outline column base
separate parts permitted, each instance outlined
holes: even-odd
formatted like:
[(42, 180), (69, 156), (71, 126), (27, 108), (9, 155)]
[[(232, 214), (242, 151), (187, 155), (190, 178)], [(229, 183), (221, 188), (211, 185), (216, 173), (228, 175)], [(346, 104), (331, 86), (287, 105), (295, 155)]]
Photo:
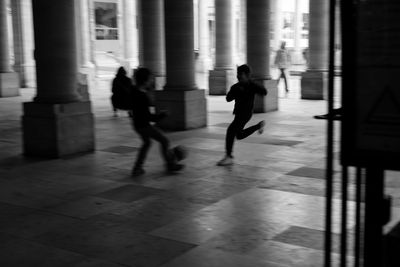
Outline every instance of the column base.
[(90, 101), (90, 97), (89, 90), (91, 82), (91, 78), (90, 74), (78, 73), (78, 86), (77, 93), (79, 94), (81, 101)]
[(175, 91), (171, 90), (155, 91), (155, 95), (156, 111), (166, 110), (170, 113), (168, 117), (158, 123), (161, 128), (168, 130), (185, 130), (205, 127), (207, 124), (207, 105), (204, 90), (195, 89), (197, 90), (184, 91), (178, 90)]
[(228, 70), (210, 70), (209, 75), (209, 95), (226, 95), (230, 88), (235, 82), (235, 74), (234, 70)]
[(210, 59), (206, 57), (199, 57), (196, 61), (196, 72), (204, 73), (208, 73), (211, 69), (212, 68), (212, 64)]
[(14, 65), (14, 69), (16, 73), (18, 73), (19, 78), (19, 82), (20, 88), (32, 88), (36, 87), (36, 72), (35, 65), (32, 63), (28, 63), (30, 64)]
[(9, 72), (11, 73), (0, 73), (0, 97), (10, 97), (19, 96), (19, 87), (20, 89), (19, 82), (19, 78), (18, 73), (14, 72)]
[(307, 71), (302, 73), (301, 82), (301, 99), (318, 100), (322, 100), (327, 99), (328, 76), (328, 73), (323, 71), (311, 71), (307, 70)]
[(36, 81), (36, 69), (35, 64), (27, 66), (26, 65), (25, 72), (25, 80), (23, 84), (23, 87), (28, 88), (33, 88), (37, 86)]
[(22, 118), (23, 129), (24, 155), (29, 156), (53, 158), (57, 158), (78, 153), (91, 152), (95, 150), (94, 123), (94, 118), (91, 109), (91, 101), (85, 102), (78, 102), (63, 104), (44, 104), (33, 102), (27, 102), (23, 104), (24, 114)]
[(79, 82), (81, 82), (82, 77), (86, 77), (83, 79), (87, 82), (84, 83), (87, 87), (89, 93), (90, 90), (95, 88), (96, 80), (96, 66), (93, 64), (89, 62), (80, 68), (79, 75), (80, 73), (81, 77), (79, 77)]
[(278, 110), (278, 90), (277, 81), (275, 80), (263, 80), (261, 81), (268, 92), (267, 96), (262, 96), (256, 95), (254, 105), (254, 113), (264, 113)]

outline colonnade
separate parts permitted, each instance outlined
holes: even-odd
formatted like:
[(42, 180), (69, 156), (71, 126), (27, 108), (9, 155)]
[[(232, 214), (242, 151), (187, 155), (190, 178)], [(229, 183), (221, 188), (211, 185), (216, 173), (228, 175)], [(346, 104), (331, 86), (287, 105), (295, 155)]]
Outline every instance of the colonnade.
[[(32, 102), (24, 103), (23, 125), (24, 129), (24, 152), (28, 155), (57, 156), (94, 150), (93, 116), (89, 97), (85, 97), (79, 89), (78, 72), (90, 74), (93, 67), (93, 49), (90, 45), (93, 35), (90, 31), (92, 22), (89, 15), (90, 1), (58, 0), (32, 0), (34, 38), (29, 36), (21, 20), (25, 18), (21, 13), (21, 5), (27, 4), (31, 0), (16, 0), (13, 4), (14, 41), (16, 54), (15, 65), (26, 67), (31, 64), (27, 51), (21, 48), (21, 43), (34, 40), (35, 53), (37, 93)], [(196, 7), (193, 1), (181, 0), (123, 0), (124, 65), (130, 70), (138, 65), (150, 68), (156, 76), (158, 89), (155, 93), (156, 110), (168, 109), (172, 115), (159, 125), (169, 130), (184, 130), (207, 126), (207, 111), (205, 91), (197, 88), (195, 80), (194, 33), (194, 8), (199, 8), (199, 60), (204, 64), (208, 64), (206, 53), (210, 46), (207, 34), (208, 27), (206, 19), (207, 7), (202, 0), (198, 0)], [(266, 112), (278, 109), (278, 101), (276, 81), (270, 76), (270, 28), (271, 0), (241, 0), (241, 22), (240, 38), (244, 39), (246, 63), (251, 66), (255, 81), (264, 84), (269, 92), (268, 98), (256, 98), (255, 112)], [(310, 37), (309, 42), (310, 56), (309, 67), (302, 77), (302, 98), (313, 99), (323, 99), (327, 67), (328, 43), (328, 4), (317, 0), (310, 0)], [(216, 46), (215, 65), (209, 76), (209, 94), (224, 95), (235, 80), (232, 16), (232, 0), (215, 0), (216, 32)], [(6, 13), (6, 0), (0, 0), (0, 96), (16, 95), (27, 74), (23, 68), (16, 69), (20, 75), (12, 71), (9, 56)], [(9, 85), (12, 78), (15, 82), (15, 91)], [(77, 24), (85, 31), (78, 35)], [(137, 28), (139, 38), (134, 38)], [(5, 87), (3, 80), (7, 80)]]

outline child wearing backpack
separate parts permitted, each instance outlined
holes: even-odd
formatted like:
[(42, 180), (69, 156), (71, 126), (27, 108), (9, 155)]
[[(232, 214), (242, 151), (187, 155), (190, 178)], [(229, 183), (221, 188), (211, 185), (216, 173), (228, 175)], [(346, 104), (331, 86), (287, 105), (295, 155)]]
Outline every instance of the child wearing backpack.
[(126, 71), (122, 66), (118, 70), (116, 75), (112, 83), (112, 93), (111, 100), (113, 108), (114, 113), (114, 117), (118, 117), (117, 109), (124, 110), (131, 110), (130, 95), (131, 91), (132, 83), (131, 79), (126, 76), (127, 72)]

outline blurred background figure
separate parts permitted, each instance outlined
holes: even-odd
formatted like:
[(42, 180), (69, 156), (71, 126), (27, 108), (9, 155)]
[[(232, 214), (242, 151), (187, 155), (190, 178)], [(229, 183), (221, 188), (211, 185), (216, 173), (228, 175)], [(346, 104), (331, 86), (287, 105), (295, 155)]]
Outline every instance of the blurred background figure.
[(122, 67), (120, 67), (117, 72), (112, 82), (112, 95), (111, 100), (114, 114), (114, 118), (118, 116), (118, 109), (125, 110), (129, 110), (131, 109), (130, 105), (131, 103), (127, 100), (130, 99), (131, 94), (132, 80), (128, 77), (125, 75), (127, 74), (126, 70)]
[(290, 61), (291, 63), (290, 55), (286, 48), (286, 42), (282, 41), (280, 49), (277, 50), (274, 64), (280, 71), (280, 75), (277, 80), (278, 85), (282, 77), (283, 81), (284, 79), (285, 87), (285, 92), (288, 93), (289, 91), (288, 85), (287, 74), (286, 70), (290, 67)]

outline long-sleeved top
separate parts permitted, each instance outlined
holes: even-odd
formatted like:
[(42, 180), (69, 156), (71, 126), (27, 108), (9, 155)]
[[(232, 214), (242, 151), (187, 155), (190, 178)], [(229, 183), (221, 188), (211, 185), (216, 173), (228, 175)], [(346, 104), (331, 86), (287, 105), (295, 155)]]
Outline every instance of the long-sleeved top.
[(289, 52), (285, 49), (278, 49), (276, 53), (275, 62), (274, 62), (277, 68), (281, 69), (285, 69), (289, 67), (291, 63), (291, 60)]
[(160, 120), (163, 116), (159, 114), (152, 114), (149, 109), (150, 105), (150, 100), (148, 96), (145, 92), (135, 88), (133, 88), (132, 93), (132, 111), (134, 127), (137, 128), (142, 128), (150, 125), (150, 122), (154, 122)]
[(231, 87), (225, 99), (229, 102), (235, 100), (235, 105), (233, 113), (236, 115), (250, 116), (253, 112), (255, 95), (257, 94), (263, 96), (267, 95), (267, 91), (265, 87), (256, 83), (252, 81), (247, 82), (249, 83), (242, 83), (238, 82)]

